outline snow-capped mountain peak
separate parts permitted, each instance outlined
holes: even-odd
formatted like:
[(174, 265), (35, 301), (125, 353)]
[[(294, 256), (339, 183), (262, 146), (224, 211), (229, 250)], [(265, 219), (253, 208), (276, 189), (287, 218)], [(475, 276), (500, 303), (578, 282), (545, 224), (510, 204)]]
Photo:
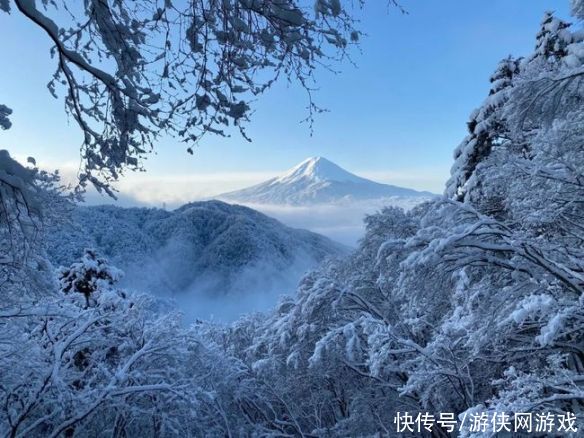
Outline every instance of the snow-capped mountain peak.
[(325, 158), (316, 156), (306, 159), (280, 176), (257, 185), (217, 196), (217, 198), (231, 202), (247, 204), (271, 204), (304, 205), (331, 203), (360, 200), (367, 200), (394, 197), (423, 199), (433, 196), (430, 192), (419, 192), (414, 190), (375, 182), (355, 175), (345, 170)]
[(323, 157), (317, 156), (315, 157), (310, 157), (291, 169), (282, 176), (273, 180), (273, 183), (282, 184), (292, 184), (301, 180), (325, 181), (348, 182), (354, 182), (358, 183), (366, 181), (346, 171), (337, 165)]

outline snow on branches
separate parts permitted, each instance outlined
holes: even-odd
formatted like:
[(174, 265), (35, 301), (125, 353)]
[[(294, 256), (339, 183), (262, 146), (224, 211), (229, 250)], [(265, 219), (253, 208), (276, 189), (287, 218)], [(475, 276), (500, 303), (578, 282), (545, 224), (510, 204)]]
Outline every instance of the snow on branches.
[(122, 272), (116, 268), (109, 265), (106, 259), (97, 256), (96, 252), (90, 249), (86, 249), (80, 261), (74, 263), (67, 268), (63, 267), (60, 268), (58, 278), (60, 286), (60, 290), (65, 293), (82, 293), (86, 301), (86, 306), (90, 306), (90, 298), (98, 291), (109, 288), (122, 277)]
[[(199, 321), (189, 329), (182, 328), (176, 315), (157, 315), (151, 298), (122, 292), (111, 287), (118, 274), (91, 251), (61, 274), (62, 290), (101, 297), (85, 309), (74, 302), (76, 294), (41, 297), (32, 305), (23, 298), (16, 306), (0, 308), (0, 392), (0, 424), (11, 436), (91, 434), (96, 431), (111, 436), (316, 436), (395, 435), (391, 427), (396, 412), (439, 414), (506, 413), (569, 412), (578, 430), (584, 428), (584, 180), (582, 82), (583, 40), (581, 31), (546, 13), (533, 54), (521, 59), (505, 59), (497, 68), (486, 103), (472, 115), (468, 135), (456, 152), (456, 163), (444, 198), (427, 202), (407, 212), (391, 207), (366, 218), (367, 232), (358, 249), (344, 260), (329, 261), (303, 278), (294, 297), (285, 298), (269, 315), (249, 315), (228, 328)], [(287, 7), (288, 2), (228, 0), (187, 19), (213, 35), (215, 47), (228, 44), (234, 57), (240, 54), (237, 33), (246, 33), (250, 22), (232, 20), (234, 10), (269, 14), (293, 42), (297, 31), (302, 45), (307, 16)], [(26, 186), (30, 173), (5, 158), (4, 175), (22, 176), (13, 186)], [(117, 24), (121, 17), (100, 11), (92, 33)], [(343, 16), (336, 1), (318, 1), (317, 13)], [(114, 60), (123, 73), (138, 67), (131, 52)], [(169, 5), (152, 18), (164, 28), (168, 14), (178, 13)], [(197, 104), (210, 109), (218, 95), (206, 91)], [(123, 34), (135, 46), (141, 44), (138, 33)], [(194, 28), (189, 51), (201, 50), (193, 36), (202, 34)], [(267, 38), (262, 50), (284, 42)], [(212, 17), (228, 21), (213, 28)], [(447, 432), (437, 426), (435, 436), (447, 436)], [(101, 43), (116, 48), (116, 39)], [(581, 3), (573, 2), (576, 15)]]
[(113, 196), (109, 183), (125, 169), (138, 169), (161, 133), (173, 135), (185, 143), (190, 153), (206, 133), (229, 135), (231, 126), (239, 129), (246, 139), (244, 124), (249, 118), (251, 102), (281, 77), (297, 81), (309, 94), (311, 115), (317, 108), (311, 99), (311, 77), (316, 67), (345, 57), (347, 48), (358, 41), (360, 35), (348, 10), (340, 1), (316, 1), (316, 15), (304, 0), (190, 0), (183, 2), (144, 0), (129, 3), (94, 0), (71, 5), (64, 1), (42, 1), (43, 11), (31, 0), (14, 0), (15, 9), (44, 31), (53, 44), (52, 52), (57, 67), (48, 89), (55, 95), (64, 87), (66, 108), (83, 133), (81, 185), (91, 184)]

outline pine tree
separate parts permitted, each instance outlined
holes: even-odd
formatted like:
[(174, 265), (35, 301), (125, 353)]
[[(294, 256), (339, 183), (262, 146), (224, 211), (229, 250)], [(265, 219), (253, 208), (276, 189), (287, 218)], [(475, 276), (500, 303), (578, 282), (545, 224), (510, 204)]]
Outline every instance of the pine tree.
[(567, 55), (567, 47), (572, 41), (572, 34), (568, 29), (571, 24), (557, 18), (550, 12), (546, 12), (542, 20), (540, 30), (536, 37), (536, 46), (533, 58), (542, 57), (546, 60), (551, 60), (558, 61)]
[(73, 263), (67, 268), (60, 268), (59, 275), (60, 290), (65, 293), (76, 292), (84, 295), (86, 302), (86, 307), (90, 306), (90, 299), (94, 293), (101, 289), (109, 288), (121, 278), (122, 272), (116, 268), (109, 265), (107, 260), (98, 256), (94, 250), (86, 249), (80, 261)]
[(459, 200), (463, 200), (468, 189), (466, 186), (479, 163), (488, 157), (494, 146), (500, 144), (507, 128), (499, 109), (504, 105), (508, 98), (508, 91), (513, 85), (513, 79), (520, 71), (521, 60), (508, 57), (500, 62), (490, 79), (491, 87), (488, 97), (480, 108), (473, 112), (467, 125), (469, 133), (463, 141), (456, 149), (454, 153), (455, 162), (451, 171), (451, 178), (447, 183), (446, 192), (448, 196)]

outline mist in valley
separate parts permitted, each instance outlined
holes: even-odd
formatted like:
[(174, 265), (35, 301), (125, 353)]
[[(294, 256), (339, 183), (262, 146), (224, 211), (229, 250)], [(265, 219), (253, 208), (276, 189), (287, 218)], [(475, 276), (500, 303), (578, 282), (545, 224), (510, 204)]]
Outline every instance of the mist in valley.
[(294, 295), (298, 284), (304, 275), (319, 266), (319, 262), (310, 255), (305, 253), (297, 254), (293, 261), (284, 265), (276, 265), (268, 260), (261, 260), (238, 271), (236, 275), (229, 276), (219, 270), (200, 272), (184, 263), (184, 259), (176, 255), (181, 253), (175, 244), (169, 244), (151, 257), (138, 264), (133, 264), (124, 270), (124, 276), (119, 285), (128, 291), (146, 292), (155, 296), (160, 307), (166, 309), (180, 312), (186, 325), (201, 320), (219, 323), (230, 323), (247, 314), (271, 311), (282, 297)]

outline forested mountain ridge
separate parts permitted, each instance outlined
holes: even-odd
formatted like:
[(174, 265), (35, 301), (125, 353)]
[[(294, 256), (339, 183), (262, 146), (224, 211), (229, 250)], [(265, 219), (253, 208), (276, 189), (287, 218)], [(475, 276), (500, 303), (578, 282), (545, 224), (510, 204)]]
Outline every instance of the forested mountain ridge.
[[(49, 234), (47, 248), (50, 260), (57, 265), (68, 265), (81, 256), (85, 248), (93, 248), (127, 273), (123, 282), (134, 289), (167, 295), (186, 293), (193, 289), (212, 295), (227, 294), (244, 274), (251, 275), (250, 270), (258, 269), (257, 276), (281, 285), (283, 293), (292, 290), (303, 272), (314, 267), (326, 258), (344, 255), (349, 250), (324, 237), (307, 231), (289, 228), (275, 220), (247, 207), (226, 204), (218, 201), (192, 202), (172, 211), (149, 208), (122, 208), (113, 206), (79, 207), (73, 210), (70, 223), (59, 226)], [(268, 282), (264, 283), (258, 280), (256, 288), (268, 288)], [(244, 289), (237, 292), (245, 295)]]

